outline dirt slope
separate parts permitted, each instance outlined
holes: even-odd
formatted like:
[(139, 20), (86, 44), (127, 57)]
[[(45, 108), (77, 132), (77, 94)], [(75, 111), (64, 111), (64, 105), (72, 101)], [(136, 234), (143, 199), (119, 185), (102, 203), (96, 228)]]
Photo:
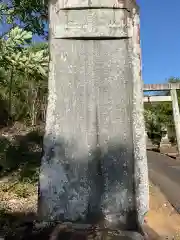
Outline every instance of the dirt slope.
[(155, 186), (150, 183), (150, 210), (146, 217), (147, 225), (162, 238), (159, 239), (175, 239), (180, 240), (180, 216), (174, 209), (163, 194), (160, 192), (159, 188)]

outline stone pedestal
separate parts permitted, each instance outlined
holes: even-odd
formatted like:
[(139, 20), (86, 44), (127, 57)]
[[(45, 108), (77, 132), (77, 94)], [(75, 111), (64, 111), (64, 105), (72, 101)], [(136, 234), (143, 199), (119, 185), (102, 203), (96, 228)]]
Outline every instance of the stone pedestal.
[(99, 1), (95, 0), (57, 1), (51, 0), (49, 8), (50, 18), (50, 54), (49, 95), (46, 124), (46, 132), (44, 140), (44, 154), (40, 171), (40, 186), (39, 213), (43, 219), (95, 223), (105, 222), (107, 226), (114, 226), (126, 230), (137, 230), (139, 223), (143, 221), (143, 217), (148, 209), (148, 182), (145, 131), (143, 113), (143, 94), (141, 74), (141, 57), (139, 35), (139, 17), (138, 8), (135, 2), (131, 0), (117, 1), (113, 0)]

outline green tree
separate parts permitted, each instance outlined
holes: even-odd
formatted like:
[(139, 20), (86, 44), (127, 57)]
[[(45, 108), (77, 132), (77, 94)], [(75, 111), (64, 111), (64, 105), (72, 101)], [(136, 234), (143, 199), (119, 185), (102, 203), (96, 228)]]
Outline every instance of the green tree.
[(160, 107), (158, 103), (157, 105), (152, 105), (148, 106), (145, 110), (145, 120), (147, 133), (149, 138), (151, 139), (152, 143), (158, 145), (158, 147), (160, 147), (160, 143), (164, 132), (164, 129), (168, 121), (168, 119), (166, 115), (161, 108), (161, 110), (158, 108)]
[[(145, 112), (146, 129), (148, 133), (149, 138), (153, 141), (151, 142), (157, 143), (159, 146), (163, 133), (163, 129), (169, 127), (172, 129), (174, 129), (174, 121), (173, 116), (172, 103), (170, 102), (162, 102), (160, 103), (146, 105)], [(170, 77), (167, 81), (170, 83), (176, 83), (180, 82), (180, 78), (176, 77)], [(163, 95), (170, 95), (170, 91), (161, 91), (160, 94)], [(178, 98), (179, 104), (180, 102), (180, 92), (178, 89), (177, 91)]]
[(5, 95), (8, 96), (8, 107), (9, 121), (11, 120), (12, 112), (12, 97), (13, 83), (14, 85), (13, 79), (15, 72), (19, 67), (19, 60), (22, 55), (23, 49), (24, 46), (28, 43), (29, 43), (32, 38), (32, 33), (23, 30), (17, 27), (11, 29), (8, 33), (4, 35), (4, 37), (0, 39), (0, 50), (1, 54), (0, 59), (0, 65), (5, 69), (8, 74), (8, 77), (4, 83), (4, 87), (5, 85), (7, 90), (8, 88), (8, 94)]
[(46, 28), (48, 16), (48, 1), (46, 0), (11, 0), (7, 1), (5, 0), (1, 0), (0, 7), (0, 21), (4, 24), (8, 24), (10, 28), (13, 28), (14, 26), (18, 26), (23, 29), (27, 31), (31, 31), (34, 34), (43, 35), (41, 36), (47, 37), (47, 32)]
[[(26, 107), (21, 108), (24, 112), (26, 108), (26, 118), (30, 117), (32, 125), (35, 125), (38, 113), (37, 108), (41, 106), (42, 99), (47, 92), (47, 83), (48, 61), (48, 51), (47, 44), (35, 44), (29, 45), (32, 40), (32, 33), (26, 31), (17, 27), (13, 28), (15, 29), (11, 29), (9, 33), (5, 34), (3, 38), (1, 38), (0, 45), (1, 56), (0, 57), (0, 65), (6, 72), (6, 77), (0, 80), (3, 84), (4, 97), (8, 102), (8, 107), (9, 119), (13, 116), (15, 116), (14, 119), (17, 120), (23, 116), (22, 111), (20, 111), (18, 115), (16, 110), (18, 106), (22, 106), (22, 100), (25, 100)], [(14, 104), (16, 107), (13, 107)]]

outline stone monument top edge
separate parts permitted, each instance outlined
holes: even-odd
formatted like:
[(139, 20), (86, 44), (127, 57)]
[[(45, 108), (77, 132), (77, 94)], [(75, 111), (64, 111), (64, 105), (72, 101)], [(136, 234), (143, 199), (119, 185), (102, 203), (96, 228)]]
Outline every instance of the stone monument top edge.
[(139, 6), (137, 5), (136, 0), (57, 0), (56, 4), (58, 5), (57, 7), (59, 10), (75, 8), (121, 8), (126, 9), (130, 11), (133, 9), (139, 10)]

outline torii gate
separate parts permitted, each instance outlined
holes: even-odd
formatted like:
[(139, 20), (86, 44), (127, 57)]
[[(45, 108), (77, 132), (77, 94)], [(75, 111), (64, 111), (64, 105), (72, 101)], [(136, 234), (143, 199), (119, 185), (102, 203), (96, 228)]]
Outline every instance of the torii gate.
[(144, 91), (157, 91), (170, 90), (170, 96), (150, 96), (152, 97), (145, 96), (144, 98), (144, 102), (153, 102), (168, 101), (172, 101), (172, 103), (173, 113), (175, 126), (176, 134), (177, 141), (178, 151), (180, 155), (180, 115), (178, 102), (177, 93), (176, 89), (180, 89), (180, 83), (170, 83), (168, 84), (144, 84)]

